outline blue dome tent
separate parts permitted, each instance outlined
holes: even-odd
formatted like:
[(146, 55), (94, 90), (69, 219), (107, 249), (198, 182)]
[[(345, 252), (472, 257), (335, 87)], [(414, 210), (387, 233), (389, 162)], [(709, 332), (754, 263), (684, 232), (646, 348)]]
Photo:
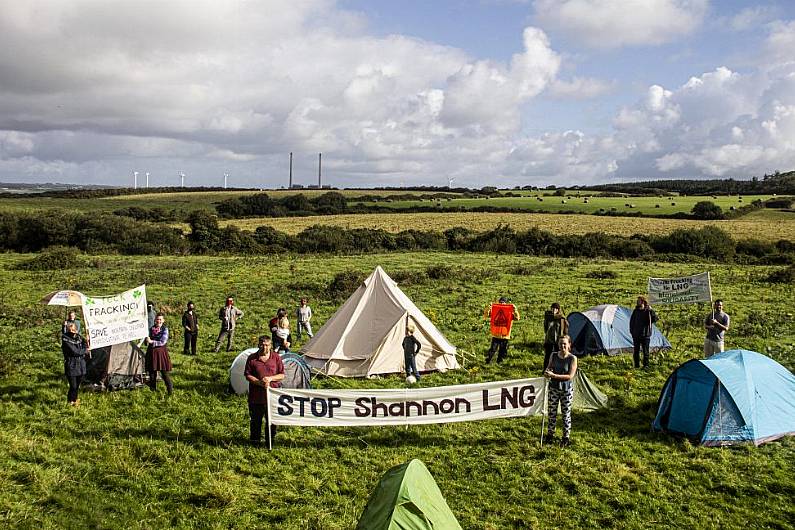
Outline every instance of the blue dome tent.
[(690, 360), (679, 366), (669, 377), (662, 390), (658, 405), (658, 411), (651, 427), (657, 431), (686, 436), (697, 443), (709, 446), (751, 443), (758, 445), (788, 435), (795, 435), (795, 376), (780, 364), (761, 354), (746, 350), (730, 350), (703, 360)]
[[(578, 356), (593, 354), (603, 354), (614, 355), (633, 352), (633, 342), (630, 332), (629, 326), (632, 310), (626, 307), (612, 304), (606, 304), (593, 307), (582, 312), (572, 312), (567, 317), (573, 353)], [(650, 344), (650, 353), (671, 348), (671, 344), (654, 324)]]

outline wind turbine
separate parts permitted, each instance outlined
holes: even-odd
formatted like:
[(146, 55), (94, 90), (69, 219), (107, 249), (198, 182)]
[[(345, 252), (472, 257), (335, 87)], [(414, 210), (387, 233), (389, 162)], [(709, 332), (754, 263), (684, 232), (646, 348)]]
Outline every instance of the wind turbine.
[(228, 173), (224, 173), (224, 184), (223, 186), (225, 190), (227, 187), (227, 182), (229, 174)]
[(137, 189), (137, 177), (139, 173), (138, 171), (134, 171), (133, 173), (134, 177), (134, 189)]
[(184, 188), (184, 184), (185, 174), (184, 172), (179, 172), (180, 180), (180, 187), (183, 188)]
[(149, 180), (150, 172), (147, 172), (145, 173), (146, 177), (146, 187), (148, 190), (149, 186)]
[(451, 189), (452, 189), (452, 185), (455, 180), (455, 178), (453, 177), (449, 177), (448, 180), (448, 188)]

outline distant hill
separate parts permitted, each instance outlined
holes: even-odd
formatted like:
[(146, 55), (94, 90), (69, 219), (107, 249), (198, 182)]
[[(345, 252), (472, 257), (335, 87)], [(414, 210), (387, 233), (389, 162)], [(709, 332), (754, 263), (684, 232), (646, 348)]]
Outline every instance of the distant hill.
[(607, 184), (584, 187), (579, 188), (596, 191), (623, 193), (642, 195), (650, 195), (676, 193), (687, 195), (722, 195), (785, 194), (790, 195), (795, 194), (795, 170), (785, 173), (777, 173), (770, 175), (764, 175), (761, 179), (756, 177), (749, 180), (721, 179), (699, 180), (660, 180)]

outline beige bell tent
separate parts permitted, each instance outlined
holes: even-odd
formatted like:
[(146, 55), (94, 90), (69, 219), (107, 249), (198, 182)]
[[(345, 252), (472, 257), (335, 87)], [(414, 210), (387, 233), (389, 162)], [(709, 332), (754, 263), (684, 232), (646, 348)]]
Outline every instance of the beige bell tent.
[(414, 336), (420, 341), (422, 347), (416, 358), (417, 369), (422, 372), (437, 370), (444, 371), (457, 368), (456, 350), (433, 324), (399, 288), (379, 265), (371, 274), (301, 350), (308, 365), (327, 375), (345, 377), (362, 377), (378, 374), (405, 372), (402, 344), (408, 324), (413, 324), (415, 328)]

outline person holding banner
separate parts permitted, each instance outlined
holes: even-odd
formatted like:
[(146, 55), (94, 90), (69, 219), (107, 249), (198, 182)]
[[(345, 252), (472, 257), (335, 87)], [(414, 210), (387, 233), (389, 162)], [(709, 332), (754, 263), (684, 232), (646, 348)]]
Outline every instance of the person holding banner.
[(164, 315), (157, 312), (154, 326), (150, 329), (149, 336), (144, 339), (144, 343), (148, 345), (145, 360), (145, 368), (149, 376), (149, 386), (152, 391), (156, 391), (157, 376), (159, 371), (166, 386), (167, 392), (170, 396), (173, 391), (173, 385), (169, 373), (172, 369), (172, 365), (167, 347), (167, 343), (169, 339), (169, 331), (164, 322)]
[(270, 428), (270, 440), (274, 440), (276, 433), (276, 426), (270, 423), (268, 416), (267, 387), (276, 388), (281, 387), (281, 382), (284, 378), (284, 365), (278, 353), (272, 351), (272, 342), (270, 338), (263, 335), (258, 338), (258, 350), (250, 355), (247, 359), (244, 370), (244, 376), (249, 383), (248, 402), (250, 417), (250, 442), (258, 446), (261, 442), (263, 422), (264, 417), (266, 428)]
[(645, 296), (638, 296), (635, 309), (633, 311), (630, 318), (629, 328), (633, 341), (633, 359), (635, 368), (640, 368), (640, 349), (643, 353), (643, 369), (648, 368), (649, 360), (649, 352), (650, 342), (653, 330), (653, 324), (657, 322), (658, 318), (654, 310), (650, 306)]
[(544, 373), (545, 377), (550, 379), (548, 386), (548, 431), (543, 441), (550, 443), (554, 441), (557, 420), (558, 404), (560, 404), (561, 413), (563, 417), (563, 436), (560, 444), (562, 448), (570, 445), (571, 419), (571, 410), (574, 394), (573, 381), (577, 368), (577, 357), (571, 353), (571, 340), (567, 334), (559, 338), (557, 353), (551, 356), (548, 367)]
[(484, 319), (489, 321), (490, 333), (492, 338), (490, 347), (487, 353), (486, 362), (488, 364), (492, 362), (495, 353), (497, 353), (497, 363), (502, 363), (507, 356), (508, 341), (511, 337), (512, 322), (520, 319), (519, 313), (515, 306), (508, 301), (506, 297), (500, 297), (497, 304), (491, 303), (484, 316)]
[(236, 321), (244, 315), (243, 311), (234, 306), (234, 300), (231, 296), (226, 299), (225, 306), (220, 309), (218, 315), (221, 322), (221, 328), (214, 348), (214, 352), (218, 352), (225, 337), (227, 340), (227, 352), (232, 351), (233, 342), (233, 338), (236, 326)]
[(62, 352), (64, 357), (64, 369), (69, 385), (69, 389), (67, 393), (67, 401), (70, 406), (79, 406), (80, 402), (78, 395), (80, 385), (86, 373), (86, 358), (89, 354), (88, 346), (85, 338), (80, 335), (77, 327), (74, 322), (67, 322), (61, 339)]
[(724, 352), (724, 340), (725, 332), (729, 330), (730, 320), (729, 315), (723, 311), (723, 302), (719, 299), (714, 302), (714, 311), (705, 318), (705, 328), (707, 332), (704, 344), (704, 355), (706, 359), (717, 353)]

